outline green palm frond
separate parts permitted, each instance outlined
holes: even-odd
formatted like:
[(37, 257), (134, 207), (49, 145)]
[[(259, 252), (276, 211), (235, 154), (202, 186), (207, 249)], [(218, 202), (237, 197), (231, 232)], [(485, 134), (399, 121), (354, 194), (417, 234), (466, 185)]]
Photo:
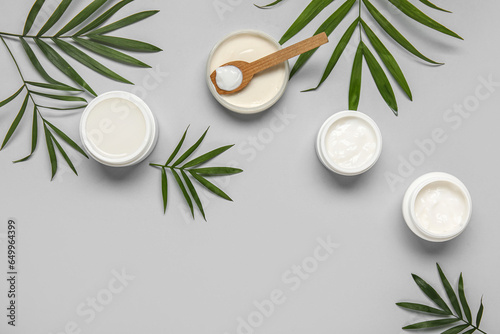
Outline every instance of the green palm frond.
[(232, 175), (244, 172), (241, 169), (229, 167), (202, 167), (200, 166), (220, 155), (235, 145), (229, 145), (218, 148), (208, 152), (193, 159), (189, 160), (190, 157), (203, 141), (209, 129), (204, 132), (197, 142), (190, 147), (176, 159), (177, 156), (185, 140), (188, 130), (186, 129), (181, 139), (172, 153), (164, 165), (151, 163), (150, 166), (161, 169), (161, 186), (164, 212), (166, 212), (168, 200), (168, 185), (167, 170), (172, 174), (187, 203), (194, 219), (194, 202), (205, 220), (206, 220), (205, 212), (197, 190), (193, 184), (193, 180), (214, 194), (229, 201), (233, 201), (227, 194), (207, 179), (208, 177)]
[(421, 330), (437, 328), (446, 328), (441, 334), (470, 334), (476, 331), (487, 334), (479, 328), (481, 323), (484, 307), (482, 297), (480, 304), (475, 323), (473, 321), (471, 311), (465, 295), (463, 279), (463, 275), (461, 273), (458, 283), (458, 297), (445, 275), (440, 266), (436, 264), (442, 285), (450, 302), (451, 308), (447, 303), (431, 285), (417, 275), (412, 274), (413, 279), (422, 292), (434, 303), (437, 308), (417, 303), (405, 302), (395, 303), (400, 307), (413, 312), (423, 313), (431, 315), (436, 319), (415, 323), (402, 328), (406, 330)]
[[(345, 0), (326, 20), (313, 34), (324, 32), (328, 35), (332, 34), (340, 23), (346, 18), (353, 8), (357, 7), (357, 17), (342, 36), (337, 44), (320, 80), (317, 86), (304, 91), (313, 91), (317, 89), (327, 80), (357, 29), (359, 30), (359, 42), (353, 64), (349, 92), (349, 109), (357, 110), (360, 98), (361, 74), (362, 60), (365, 60), (379, 92), (394, 114), (398, 116), (398, 108), (396, 98), (391, 83), (387, 77), (391, 76), (409, 99), (412, 100), (412, 93), (403, 72), (395, 58), (373, 30), (367, 25), (362, 17), (363, 7), (367, 12), (372, 20), (377, 23), (388, 36), (397, 44), (415, 56), (431, 64), (438, 65), (442, 64), (425, 56), (412, 45), (369, 0)], [(413, 20), (434, 30), (455, 38), (462, 39), (459, 35), (436, 21), (419, 9), (408, 0), (387, 0), (401, 13)], [(280, 44), (284, 44), (297, 34), (322, 12), (334, 2), (333, 0), (312, 0), (288, 29), (280, 40)], [(290, 75), (292, 77), (301, 69), (318, 49), (300, 55), (292, 68)], [(443, 12), (450, 12), (426, 0), (419, 0), (424, 6)], [(256, 7), (263, 8), (270, 8), (282, 1), (276, 1), (267, 5)], [(372, 46), (378, 58), (370, 50), (366, 42)]]
[[(27, 16), (22, 34), (0, 32), (0, 38), (15, 64), (23, 84), (18, 91), (0, 103), (0, 108), (12, 102), (24, 92), (24, 101), (12, 123), (2, 143), (2, 149), (9, 142), (28, 109), (33, 109), (32, 134), (32, 144), (30, 154), (14, 163), (27, 161), (36, 150), (38, 138), (38, 122), (42, 122), (47, 149), (52, 168), (52, 179), (57, 171), (57, 151), (76, 174), (76, 170), (68, 155), (58, 140), (58, 137), (68, 146), (88, 158), (84, 151), (71, 139), (46, 119), (42, 113), (43, 109), (63, 111), (84, 109), (87, 104), (87, 98), (73, 95), (86, 92), (94, 96), (98, 95), (86, 80), (66, 59), (70, 58), (101, 75), (121, 83), (134, 84), (115, 71), (103, 65), (93, 57), (94, 53), (118, 63), (147, 68), (151, 66), (119, 50), (129, 50), (141, 52), (158, 52), (162, 49), (147, 43), (114, 36), (105, 35), (131, 25), (157, 14), (156, 10), (140, 12), (108, 24), (104, 25), (114, 15), (133, 0), (121, 0), (102, 13), (98, 12), (112, 0), (94, 0), (76, 15), (68, 20), (62, 28), (54, 33), (50, 33), (56, 24), (65, 19), (65, 15), (73, 0), (61, 0), (57, 7), (37, 32), (32, 32), (34, 23), (44, 5), (45, 0), (36, 0)], [(30, 63), (42, 79), (41, 81), (25, 80), (20, 64), (11, 51), (6, 39), (10, 39), (21, 44)], [(54, 79), (45, 69), (35, 50), (70, 80), (74, 83), (67, 84)], [(54, 105), (42, 105), (37, 98), (59, 103)], [(68, 103), (68, 106), (60, 106), (61, 102)]]

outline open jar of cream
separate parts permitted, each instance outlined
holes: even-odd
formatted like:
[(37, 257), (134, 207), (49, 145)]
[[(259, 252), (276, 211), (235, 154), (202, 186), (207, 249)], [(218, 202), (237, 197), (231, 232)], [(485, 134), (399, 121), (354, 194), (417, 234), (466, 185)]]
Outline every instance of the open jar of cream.
[(102, 164), (114, 167), (124, 167), (136, 164), (144, 160), (153, 150), (156, 144), (158, 136), (158, 129), (155, 117), (145, 102), (138, 97), (128, 92), (115, 91), (102, 94), (89, 103), (82, 116), (80, 124), (80, 134), (84, 148), (89, 155)]
[[(223, 65), (229, 62), (239, 60), (248, 62), (252, 62), (277, 51), (281, 49), (281, 45), (271, 37), (263, 32), (252, 30), (240, 30), (229, 35), (215, 45), (209, 56), (206, 69), (206, 76), (207, 84), (211, 93), (220, 104), (226, 108), (233, 111), (244, 114), (251, 114), (263, 111), (274, 105), (281, 97), (284, 93), (289, 79), (289, 65), (287, 61), (255, 75), (247, 87), (237, 93), (226, 95), (219, 95), (216, 90), (210, 78), (211, 73), (218, 69)], [(226, 76), (233, 81), (237, 79), (233, 73), (227, 73)]]
[(380, 156), (382, 149), (382, 138), (380, 130), (374, 121), (365, 114), (357, 111), (343, 111), (335, 114), (325, 121), (323, 125), (320, 129), (317, 137), (316, 150), (319, 159), (325, 167), (338, 174), (348, 176), (352, 176), (361, 174), (369, 170), (376, 162)]
[(423, 239), (434, 242), (440, 242), (450, 240), (462, 233), (470, 221), (472, 210), (472, 203), (470, 194), (464, 184), (458, 179), (450, 174), (434, 172), (422, 176), (413, 182), (408, 189), (404, 197), (403, 204), (403, 216), (408, 226), (415, 234)]

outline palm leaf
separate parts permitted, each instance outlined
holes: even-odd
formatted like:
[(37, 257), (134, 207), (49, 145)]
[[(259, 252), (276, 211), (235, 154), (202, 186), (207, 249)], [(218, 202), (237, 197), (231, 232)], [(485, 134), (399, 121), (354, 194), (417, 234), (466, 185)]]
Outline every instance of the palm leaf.
[(84, 34), (100, 26), (104, 23), (112, 16), (122, 8), (126, 5), (133, 1), (134, 0), (122, 0), (91, 22), (76, 33), (75, 36), (79, 36)]
[(88, 159), (89, 158), (85, 152), (70, 138), (64, 133), (59, 129), (51, 123), (45, 119), (44, 123), (48, 125), (56, 134), (70, 146), (75, 150)]
[(464, 334), (471, 334), (475, 332), (476, 330), (476, 328), (473, 328), (463, 333)]
[(129, 81), (95, 60), (71, 44), (60, 39), (54, 38), (53, 40), (56, 44), (62, 50), (68, 55), (82, 64), (87, 67), (106, 77), (124, 83), (131, 84), (133, 83)]
[(362, 19), (361, 22), (362, 26), (370, 42), (385, 65), (393, 77), (409, 98), (412, 101), (412, 94), (408, 84), (404, 75), (401, 69), (395, 59), (389, 51), (375, 34), (365, 22)]
[(47, 148), (49, 155), (51, 165), (52, 173), (51, 179), (53, 179), (57, 171), (57, 165), (58, 167), (57, 158), (54, 148), (52, 140), (52, 136), (46, 125), (44, 123), (44, 130), (46, 141)]
[(285, 43), (303, 29), (307, 25), (324, 9), (335, 0), (312, 0), (309, 4), (296, 20), (285, 33), (279, 41), (280, 45)]
[(243, 172), (243, 170), (235, 168), (227, 167), (209, 167), (207, 168), (201, 168), (191, 169), (192, 172), (201, 175), (215, 176), (220, 175), (230, 175), (237, 174)]
[(466, 298), (464, 289), (463, 276), (464, 275), (460, 274), (458, 290), (459, 294), (459, 298), (465, 315), (470, 324), (471, 322), (472, 324), (472, 317), (469, 305)]
[(349, 110), (357, 110), (359, 104), (360, 96), (361, 85), (362, 69), (362, 61), (363, 51), (362, 46), (363, 45), (359, 44), (356, 53), (353, 64), (350, 82), (349, 95)]
[(446, 10), (440, 7), (439, 7), (427, 0), (420, 0), (420, 2), (429, 7), (437, 10), (449, 13), (451, 13), (451, 11)]
[(165, 164), (166, 165), (173, 161), (173, 160), (179, 151), (183, 144), (189, 128), (189, 126), (188, 126), (185, 131), (181, 139), (172, 153)]
[(205, 187), (210, 191), (215, 194), (229, 201), (232, 201), (232, 199), (220, 189), (212, 183), (210, 182), (200, 175), (196, 173), (191, 170), (189, 170), (189, 172), (199, 183)]
[(330, 75), (345, 49), (349, 42), (355, 30), (358, 25), (359, 19), (356, 19), (348, 28), (338, 43), (329, 61), (322, 77), (318, 85), (314, 88), (309, 89), (304, 91), (312, 91), (318, 89)]
[(6, 99), (4, 101), (0, 102), (0, 107), (2, 107), (4, 106), (16, 98), (22, 91), (25, 87), (24, 84), (21, 88), (12, 95)]
[(106, 0), (95, 0), (91, 3), (78, 14), (67, 24), (58, 32), (54, 35), (57, 37), (60, 36), (69, 31), (73, 29), (82, 23), (87, 19), (108, 1)]
[(460, 321), (460, 319), (454, 318), (448, 318), (450, 319), (445, 319), (426, 321), (417, 323), (407, 326), (406, 326), (402, 328), (406, 330), (417, 329), (426, 329), (431, 328), (440, 327), (455, 323), (459, 321)]
[(397, 116), (398, 112), (398, 108), (395, 96), (391, 85), (384, 71), (371, 52), (362, 41), (361, 43), (364, 57), (365, 57), (368, 67), (379, 91), (381, 95), (387, 104), (393, 111)]
[[(340, 6), (317, 30), (314, 35), (324, 32), (329, 36), (334, 30), (342, 21), (346, 16), (353, 6), (357, 0), (348, 0)], [(317, 50), (318, 49), (314, 49), (300, 55), (294, 65), (290, 73), (290, 78), (300, 69)]]
[(49, 45), (40, 39), (36, 38), (35, 41), (41, 50), (48, 59), (54, 65), (62, 72), (71, 79), (92, 94), (92, 95), (97, 96), (97, 95), (93, 90), (79, 74)]
[(36, 106), (35, 105), (33, 109), (32, 130), (32, 139), (31, 150), (28, 156), (25, 157), (21, 159), (14, 161), (14, 163), (18, 163), (26, 161), (31, 157), (36, 149), (38, 141), (38, 115)]
[(68, 165), (76, 175), (78, 175), (77, 171), (69, 157), (66, 153), (62, 147), (53, 135), (51, 133), (51, 138), (55, 144), (61, 154)]
[(38, 87), (43, 88), (54, 90), (69, 91), (81, 92), (83, 90), (64, 85), (48, 83), (43, 83), (30, 81), (26, 81), (26, 85), (27, 84)]
[(204, 139), (209, 129), (208, 127), (207, 129), (194, 145), (191, 146), (180, 158), (176, 160), (172, 166), (172, 167), (176, 167), (177, 166), (186, 160), (199, 146)]
[(116, 22), (95, 30), (91, 34), (105, 34), (122, 28), (143, 20), (156, 14), (160, 11), (157, 10), (153, 10), (149, 11), (145, 11), (134, 14), (120, 20)]
[(481, 298), (480, 306), (477, 314), (476, 321), (476, 327), (479, 327), (481, 323), (482, 318), (484, 309), (483, 300), (483, 298)]
[(65, 101), (73, 101), (86, 102), (86, 100), (84, 98), (76, 96), (64, 95), (60, 95), (48, 94), (36, 91), (31, 91), (32, 94), (34, 94), (48, 98), (56, 100)]
[(450, 315), (452, 315), (452, 313), (448, 306), (435, 290), (435, 289), (431, 287), (428, 283), (418, 276), (414, 274), (412, 274), (412, 276), (415, 282), (419, 287), (425, 295), (426, 295), (438, 306), (444, 311), (448, 313)]
[(459, 325), (455, 327), (453, 327), (441, 333), (444, 334), (457, 334), (468, 328), (470, 326), (467, 324), (463, 325)]
[(29, 98), (29, 94), (26, 94), (26, 96), (22, 105), (16, 117), (10, 127), (5, 137), (1, 147), (0, 148), (1, 151), (6, 145), (16, 130), (25, 113), (27, 106)]
[(71, 4), (72, 0), (62, 0), (58, 7), (57, 7), (53, 13), (49, 18), (45, 24), (38, 33), (37, 36), (41, 36), (47, 32), (62, 16), (65, 12), (69, 6)]
[(390, 4), (391, 3), (407, 16), (420, 23), (430, 28), (440, 32), (447, 35), (464, 40), (459, 35), (447, 28), (434, 20), (421, 11), (407, 0), (389, 0)]
[(277, 0), (273, 2), (266, 5), (261, 6), (254, 4), (254, 6), (255, 6), (262, 9), (266, 9), (274, 6), (283, 1), (284, 0)]
[(86, 105), (82, 105), (74, 107), (70, 107), (62, 108), (48, 106), (38, 105), (38, 108), (41, 108), (54, 110), (63, 111), (72, 110), (76, 110), (80, 109), (85, 108), (88, 106)]
[(170, 169), (176, 181), (179, 186), (184, 197), (191, 211), (191, 212), (194, 219), (194, 210), (192, 201), (183, 183), (175, 169), (172, 168)]
[(400, 303), (396, 303), (396, 305), (409, 310), (425, 313), (436, 315), (449, 315), (448, 313), (442, 310), (438, 309), (425, 305), (414, 303), (402, 302)]
[(185, 172), (181, 168), (181, 174), (187, 186), (189, 191), (201, 213), (206, 222), (206, 219), (205, 212), (204, 212), (202, 204), (194, 186), (189, 178)]
[(234, 146), (235, 145), (228, 145), (223, 147), (216, 149), (204, 154), (201, 156), (194, 159), (182, 166), (182, 168), (187, 168), (199, 165), (204, 163), (218, 156)]
[(152, 67), (140, 61), (133, 57), (104, 45), (91, 41), (91, 40), (75, 37), (74, 40), (76, 42), (81, 46), (97, 54), (115, 61), (134, 66), (142, 67), (146, 68), (150, 68)]
[(93, 35), (88, 35), (89, 38), (97, 42), (111, 46), (119, 49), (138, 52), (159, 52), (163, 50), (151, 44), (135, 40), (124, 38), (111, 36)]
[(459, 302), (458, 301), (457, 297), (452, 287), (441, 268), (438, 263), (437, 265), (438, 272), (441, 279), (443, 285), (450, 301), (456, 313), (459, 317), (462, 317), (462, 314)]
[(168, 194), (168, 183), (165, 167), (162, 167), (161, 177), (162, 191), (162, 197), (163, 201), (164, 213), (165, 213), (167, 208)]
[(42, 7), (45, 1), (46, 0), (36, 0), (31, 9), (27, 17), (23, 31), (23, 35), (27, 35), (31, 29), (32, 26)]

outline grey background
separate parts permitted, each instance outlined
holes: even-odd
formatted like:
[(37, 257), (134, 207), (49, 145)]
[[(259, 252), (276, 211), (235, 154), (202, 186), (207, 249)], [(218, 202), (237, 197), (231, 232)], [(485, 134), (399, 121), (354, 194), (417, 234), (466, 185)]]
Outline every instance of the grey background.
[[(299, 93), (317, 83), (336, 43), (351, 20), (345, 20), (331, 38), (331, 44), (321, 49), (290, 84), (282, 100), (271, 110), (255, 116), (243, 117), (222, 109), (209, 94), (204, 81), (205, 60), (211, 48), (218, 40), (234, 30), (252, 28), (267, 32), (278, 39), (306, 5), (306, 1), (288, 1), (273, 10), (258, 10), (250, 1), (220, 0), (232, 9), (219, 16), (212, 1), (147, 1), (130, 3), (117, 17), (148, 9), (160, 9), (162, 13), (118, 35), (149, 41), (165, 49), (163, 53), (137, 56), (153, 66), (153, 70), (140, 70), (102, 61), (146, 90), (145, 99), (157, 116), (161, 129), (159, 144), (149, 159), (137, 167), (113, 170), (73, 154), (80, 176), (76, 177), (65, 167), (51, 183), (47, 152), (42, 140), (35, 156), (27, 163), (15, 165), (10, 162), (29, 152), (30, 126), (26, 119), (10, 143), (0, 154), (1, 219), (0, 233), (5, 233), (7, 217), (15, 217), (19, 224), (19, 299), (18, 328), (8, 327), (2, 310), (0, 325), (1, 333), (61, 333), (68, 322), (76, 322), (83, 333), (236, 333), (238, 316), (245, 318), (255, 310), (254, 301), (268, 298), (274, 289), (282, 289), (287, 299), (254, 333), (402, 333), (401, 326), (425, 319), (398, 309), (393, 303), (404, 300), (427, 302), (409, 276), (413, 271), (440, 288), (434, 262), (440, 262), (453, 284), (463, 270), (471, 306), (475, 314), (484, 293), (484, 330), (492, 332), (500, 305), (498, 223), (498, 157), (499, 87), (459, 124), (445, 120), (449, 108), (472, 101), (481, 77), (500, 81), (498, 62), (498, 1), (435, 1), (455, 13), (427, 12), (464, 37), (465, 41), (456, 40), (422, 27), (397, 14), (383, 1), (373, 1), (426, 56), (446, 62), (446, 66), (429, 67), (383, 38), (397, 58), (411, 86), (415, 102), (411, 102), (396, 88), (401, 114), (397, 117), (386, 107), (365, 67), (360, 108), (379, 124), (385, 141), (381, 159), (369, 173), (356, 178), (337, 177), (325, 169), (316, 157), (313, 144), (320, 125), (333, 113), (346, 109), (352, 52), (341, 58), (330, 79), (316, 93)], [(162, 214), (159, 173), (146, 163), (163, 161), (168, 157), (188, 124), (192, 125), (186, 142), (193, 143), (207, 126), (212, 126), (199, 153), (233, 142), (236, 146), (211, 164), (237, 163), (246, 172), (222, 181), (221, 186), (234, 199), (234, 203), (203, 196), (209, 222), (204, 222), (197, 212), (196, 222), (188, 218), (183, 198), (176, 187), (171, 187), (167, 215)], [(415, 178), (430, 171), (444, 171), (456, 175), (468, 186), (473, 198), (473, 218), (467, 230), (458, 239), (442, 244), (432, 244), (418, 239), (404, 224), (400, 208), (404, 191)], [(318, 239), (330, 237), (340, 247), (294, 292), (281, 280), (282, 273), (312, 255)], [(77, 306), (106, 288), (114, 270), (123, 270), (136, 278), (90, 323), (76, 313)], [(418, 148), (414, 141), (429, 138), (436, 127), (444, 130), (447, 140), (392, 189), (386, 180), (387, 173), (397, 173), (400, 158), (408, 159)], [(0, 15), (1, 31), (20, 32), (33, 1), (19, 1), (6, 4)], [(10, 95), (21, 85), (11, 60), (2, 46), (0, 54), (2, 67), (1, 97)], [(76, 65), (97, 92), (124, 90), (145, 93), (141, 89), (112, 82)], [(79, 112), (46, 114), (48, 118), (78, 141)], [(19, 100), (0, 111), (0, 134), (4, 135), (18, 110)], [(331, 11), (327, 10), (290, 43), (310, 36)], [(278, 114), (294, 115), (270, 137), (269, 130)], [(255, 154), (249, 152), (251, 136), (266, 140)], [(25, 58), (20, 58), (25, 75), (36, 77)], [(6, 284), (2, 278), (0, 305), (6, 305)], [(75, 15), (87, 1), (73, 4), (68, 13)], [(15, 41), (9, 41), (19, 58), (23, 56)], [(0, 263), (5, 264), (5, 240), (3, 240)]]

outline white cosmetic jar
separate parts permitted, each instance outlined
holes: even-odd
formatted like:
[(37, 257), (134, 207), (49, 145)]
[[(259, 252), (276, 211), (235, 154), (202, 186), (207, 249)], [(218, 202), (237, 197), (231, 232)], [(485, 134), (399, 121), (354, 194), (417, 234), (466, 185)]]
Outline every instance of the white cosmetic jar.
[(442, 242), (450, 240), (461, 234), (465, 229), (469, 223), (472, 213), (472, 203), (471, 196), (465, 185), (456, 177), (447, 173), (437, 172), (433, 172), (424, 175), (415, 180), (409, 187), (404, 197), (402, 209), (404, 218), (408, 226), (416, 235), (425, 240), (433, 242)]
[(209, 90), (217, 101), (226, 108), (232, 111), (243, 114), (253, 114), (261, 112), (270, 108), (282, 97), (288, 84), (290, 70), (288, 60), (282, 63), (255, 75), (248, 85), (248, 86), (239, 92), (227, 95), (219, 95), (216, 90), (210, 78), (211, 73), (221, 66), (229, 62), (239, 60), (241, 61), (252, 62), (282, 49), (281, 45), (269, 35), (256, 30), (240, 30), (230, 34), (224, 38), (214, 46), (209, 55), (206, 68), (206, 80)]
[(367, 115), (358, 111), (342, 111), (335, 114), (326, 120), (320, 129), (318, 133), (316, 145), (316, 151), (319, 159), (326, 168), (338, 174), (346, 176), (353, 176), (362, 174), (372, 168), (378, 160), (382, 151), (382, 136), (379, 128), (375, 122)]
[(80, 123), (80, 134), (84, 149), (94, 159), (102, 164), (113, 167), (125, 167), (135, 165), (142, 161), (154, 150), (158, 137), (158, 127), (154, 114), (143, 100), (131, 93), (120, 91), (112, 91), (100, 95), (90, 102), (84, 111)]

